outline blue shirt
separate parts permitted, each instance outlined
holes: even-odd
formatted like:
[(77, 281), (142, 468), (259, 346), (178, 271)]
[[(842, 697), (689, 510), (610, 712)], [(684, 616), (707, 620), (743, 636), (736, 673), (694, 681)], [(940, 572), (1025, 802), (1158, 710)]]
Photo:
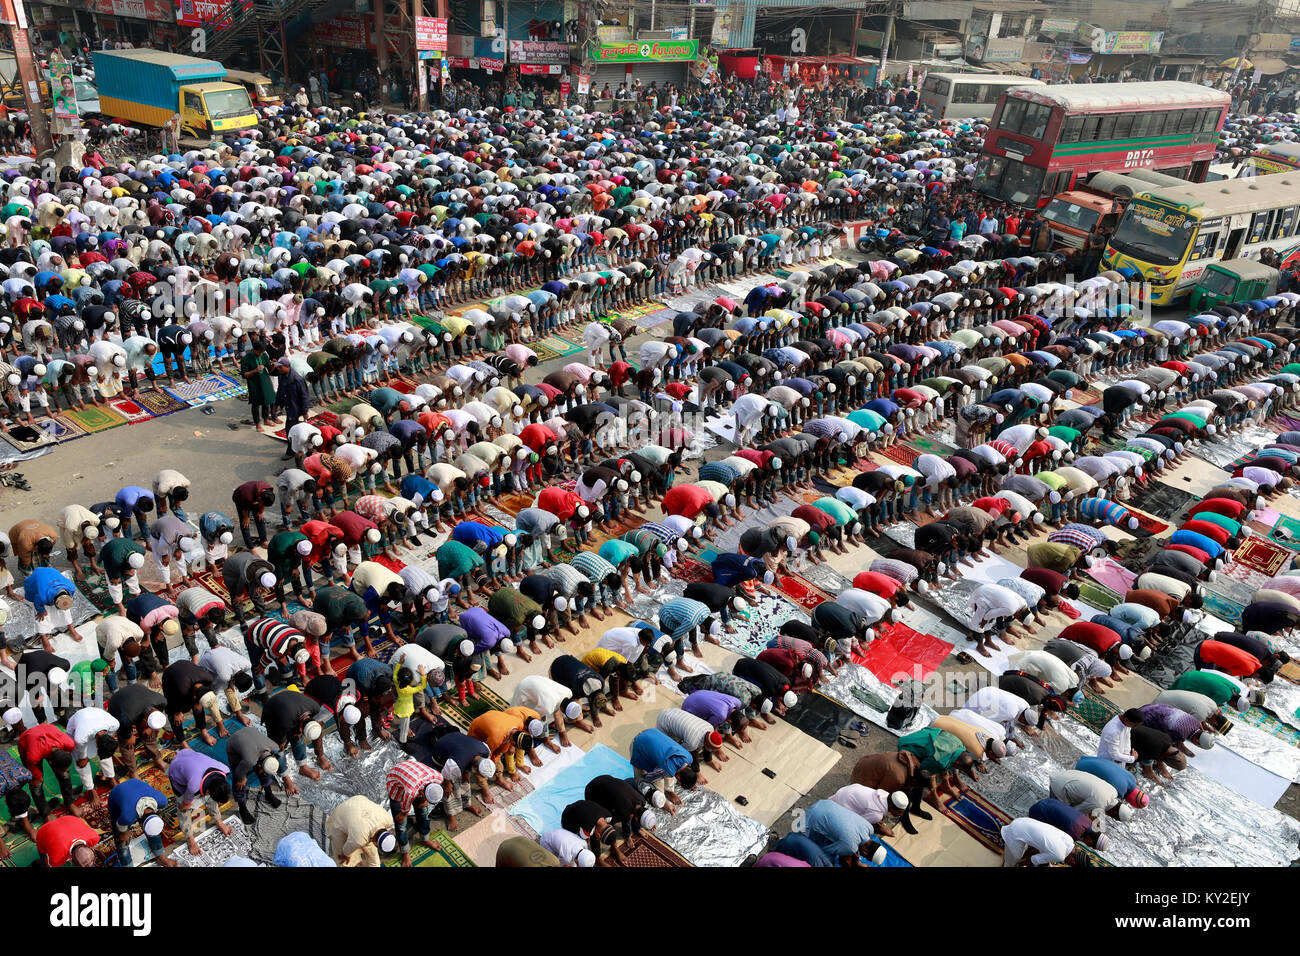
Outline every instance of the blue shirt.
[(158, 811), (167, 806), (169, 800), (165, 794), (139, 779), (128, 779), (116, 785), (109, 793), (107, 802), (110, 819), (115, 823), (125, 826), (136, 823), (139, 819), (138, 803), (147, 798), (155, 800)]
[(364, 693), (368, 693), (374, 686), (377, 679), (381, 676), (392, 676), (392, 667), (374, 658), (361, 658), (350, 665), (346, 673), (346, 678), (354, 681), (359, 689)]
[(1117, 790), (1121, 797), (1125, 797), (1137, 787), (1137, 779), (1134, 774), (1125, 769), (1119, 764), (1107, 759), (1099, 757), (1082, 757), (1076, 763), (1074, 769), (1086, 772), (1098, 777), (1111, 784)]
[(501, 543), (504, 537), (504, 531), (479, 522), (464, 521), (457, 524), (453, 529), (451, 535), (452, 539), (473, 548), (477, 544), (481, 543), (489, 546), (493, 546)]
[(682, 767), (689, 766), (692, 762), (691, 755), (677, 742), (656, 728), (649, 728), (637, 734), (632, 743), (630, 758), (634, 768), (647, 772), (662, 770), (674, 776)]
[(795, 833), (789, 833), (774, 846), (774, 851), (802, 861), (813, 867), (834, 867), (835, 863), (816, 842), (801, 834)]
[(300, 831), (287, 834), (277, 843), (272, 863), (278, 867), (336, 867), (336, 863), (316, 842), (309, 834)]
[(72, 581), (54, 569), (47, 567), (37, 567), (25, 579), (23, 589), (26, 598), (33, 606), (37, 614), (43, 614), (48, 606), (52, 605), (61, 594), (76, 595), (76, 588)]
[(765, 567), (761, 558), (735, 553), (717, 554), (712, 564), (714, 581), (721, 585), (730, 587), (743, 582), (761, 578)]

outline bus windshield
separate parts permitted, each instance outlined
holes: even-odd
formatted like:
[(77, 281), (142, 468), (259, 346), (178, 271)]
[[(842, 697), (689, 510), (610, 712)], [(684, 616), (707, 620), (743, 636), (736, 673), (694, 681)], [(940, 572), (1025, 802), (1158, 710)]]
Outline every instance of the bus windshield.
[(251, 114), (253, 110), (247, 91), (241, 87), (237, 89), (212, 91), (204, 93), (204, 98), (209, 116), (215, 119)]
[(1197, 219), (1186, 214), (1154, 203), (1135, 200), (1130, 203), (1120, 224), (1109, 243), (1118, 252), (1155, 265), (1171, 265), (1181, 262), (1196, 231)]
[(1042, 214), (1043, 219), (1058, 225), (1074, 228), (1084, 232), (1092, 232), (1100, 218), (1100, 211), (1090, 209), (1069, 201), (1057, 198), (1052, 200), (1044, 210)]
[(1019, 161), (1003, 157), (985, 156), (980, 161), (974, 184), (976, 190), (993, 198), (1017, 204), (1030, 204), (1035, 202), (1040, 194), (1045, 170)]

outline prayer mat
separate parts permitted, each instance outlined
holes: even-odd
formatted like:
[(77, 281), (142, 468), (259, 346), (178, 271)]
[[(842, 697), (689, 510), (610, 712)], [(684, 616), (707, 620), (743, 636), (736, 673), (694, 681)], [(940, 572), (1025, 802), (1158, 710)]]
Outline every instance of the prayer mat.
[(518, 513), (526, 508), (531, 507), (535, 496), (528, 493), (517, 492), (501, 495), (495, 505), (512, 517), (517, 517)]
[(636, 847), (630, 851), (625, 851), (625, 857), (621, 863), (611, 858), (612, 866), (628, 868), (650, 868), (689, 867), (693, 865), (649, 832), (643, 831)]
[(1113, 591), (1117, 594), (1121, 594), (1132, 588), (1137, 575), (1109, 557), (1096, 562), (1092, 568), (1087, 569), (1086, 574), (1103, 587)]
[(198, 407), (209, 403), (247, 395), (247, 387), (237, 380), (222, 373), (214, 373), (187, 383), (180, 383), (163, 388), (167, 394), (191, 407)]
[[(429, 848), (422, 843), (415, 843), (411, 848), (410, 853), (411, 867), (474, 868), (476, 865), (445, 831), (431, 831), (431, 836), (438, 845), (438, 849)], [(401, 858), (399, 854), (385, 860), (384, 865), (391, 867), (401, 867)]]
[(824, 495), (834, 496), (842, 486), (834, 484), (824, 478), (820, 475), (813, 475), (812, 480), (815, 489)]
[(466, 730), (474, 718), (490, 710), (504, 710), (511, 706), (509, 702), (500, 696), (483, 682), (476, 682), (477, 697), (467, 695), (465, 703), (461, 704), (454, 691), (445, 694), (439, 701), (439, 706), (444, 716), (462, 730)]
[(1243, 714), (1234, 712), (1234, 718), (1244, 724), (1258, 728), (1278, 739), (1295, 747), (1300, 747), (1300, 731), (1293, 727), (1281, 721), (1273, 715), (1257, 707), (1252, 707)]
[(1243, 564), (1271, 577), (1281, 573), (1290, 563), (1294, 555), (1291, 550), (1255, 535), (1249, 535), (1240, 547), (1233, 552), (1232, 561)]
[(134, 424), (152, 419), (154, 416), (143, 406), (132, 399), (122, 397), (109, 400), (109, 406), (129, 424)]
[(524, 344), (534, 352), (535, 352), (540, 362), (551, 361), (562, 357), (562, 353), (541, 341), (531, 341)]
[(1139, 522), (1139, 528), (1129, 532), (1136, 537), (1148, 537), (1160, 534), (1170, 528), (1168, 523), (1135, 508), (1128, 504), (1124, 505)]
[(101, 574), (95, 573), (78, 580), (74, 580), (80, 592), (102, 613), (112, 612), (116, 605), (108, 594), (107, 579)]
[(953, 650), (955, 645), (928, 634), (922, 633), (899, 622), (878, 628), (877, 637), (868, 646), (865, 654), (853, 654), (854, 662), (865, 667), (885, 683), (895, 684), (901, 674), (915, 680), (923, 680), (935, 672)]
[(1077, 703), (1072, 703), (1069, 708), (1069, 714), (1099, 734), (1106, 724), (1121, 710), (1106, 700), (1085, 689), (1083, 700)]
[(659, 326), (671, 321), (677, 313), (672, 309), (661, 309), (659, 310), (638, 316), (636, 320), (638, 332), (642, 332)]
[(399, 573), (406, 566), (404, 562), (390, 558), (383, 554), (379, 554), (370, 559), (395, 573)]
[(875, 448), (874, 453), (906, 467), (910, 467), (917, 456), (916, 450), (904, 443), (897, 443), (886, 448)]
[(1088, 406), (1100, 403), (1101, 399), (1101, 393), (1087, 389), (1082, 390), (1074, 389), (1071, 400), (1081, 406)]
[(127, 419), (111, 407), (95, 405), (91, 405), (84, 410), (73, 410), (63, 413), (60, 417), (65, 420), (74, 423), (86, 433), (93, 433), (126, 424)]
[(75, 423), (59, 415), (39, 420), (39, 427), (49, 436), (52, 441), (62, 443), (88, 434)]
[(1089, 581), (1079, 581), (1080, 600), (1103, 611), (1108, 611), (1117, 604), (1122, 603), (1123, 597), (1105, 586)]
[[(319, 428), (324, 425), (335, 426), (338, 420), (338, 415), (328, 410), (323, 410), (307, 418), (306, 422)], [(283, 441), (287, 441), (287, 431), (285, 427), (282, 427), (270, 435), (273, 437)]]
[(680, 557), (675, 563), (670, 573), (675, 577), (689, 583), (708, 583), (714, 580), (711, 566), (703, 561), (688, 557)]
[(164, 392), (158, 391), (141, 391), (136, 394), (135, 401), (154, 416), (159, 417), (171, 414), (189, 407), (186, 403), (180, 401)]
[(1234, 625), (1240, 624), (1243, 605), (1222, 594), (1206, 588), (1204, 594), (1204, 604), (1203, 609), (1206, 613), (1219, 618), (1229, 624)]
[(34, 426), (23, 424), (13, 425), (5, 435), (5, 439), (21, 454), (56, 444), (53, 439), (40, 425)]
[(848, 732), (850, 724), (855, 718), (855, 714), (819, 692), (812, 691), (801, 694), (796, 704), (787, 710), (782, 718), (800, 731), (828, 746), (834, 745), (840, 736)]
[(1199, 500), (1198, 496), (1156, 480), (1148, 482), (1132, 499), (1132, 504), (1146, 512), (1172, 521), (1184, 514), (1191, 503)]
[[(1089, 867), (1096, 868), (1112, 868), (1116, 865), (1103, 858), (1095, 849), (1080, 842), (1076, 841), (1076, 849), (1082, 853), (1087, 859)], [(1064, 864), (1054, 864), (1054, 866), (1064, 866)]]
[(1295, 551), (1300, 551), (1300, 520), (1283, 514), (1277, 521), (1268, 535), (1269, 539), (1280, 543), (1289, 549)]
[(917, 453), (931, 454), (942, 456), (952, 455), (957, 449), (953, 446), (925, 436), (913, 436), (908, 438), (907, 443), (919, 451)]
[(833, 596), (823, 591), (801, 576), (778, 573), (774, 582), (769, 588), (778, 592), (804, 610), (810, 612), (823, 602), (833, 600)]
[(969, 789), (964, 795), (956, 799), (945, 793), (940, 795), (941, 812), (992, 852), (1002, 854), (1004, 847), (1000, 829), (1011, 822), (1012, 818), (975, 791)]

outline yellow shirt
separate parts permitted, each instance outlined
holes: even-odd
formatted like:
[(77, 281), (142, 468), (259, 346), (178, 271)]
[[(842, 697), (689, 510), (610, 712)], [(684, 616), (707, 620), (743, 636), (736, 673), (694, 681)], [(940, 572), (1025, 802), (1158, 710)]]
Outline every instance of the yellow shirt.
[(627, 664), (626, 658), (614, 651), (607, 648), (596, 647), (582, 658), (582, 662), (598, 672), (602, 672), (602, 670), (611, 660), (618, 664)]

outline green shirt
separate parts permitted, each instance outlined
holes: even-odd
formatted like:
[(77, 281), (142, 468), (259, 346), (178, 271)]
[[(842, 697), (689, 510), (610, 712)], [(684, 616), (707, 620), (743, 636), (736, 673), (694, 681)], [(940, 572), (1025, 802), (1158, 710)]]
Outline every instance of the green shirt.
[(951, 769), (959, 758), (966, 750), (960, 739), (950, 732), (934, 727), (926, 727), (900, 738), (897, 744), (899, 750), (911, 753), (920, 759), (920, 768), (932, 772)]
[(1219, 706), (1226, 704), (1240, 693), (1240, 685), (1219, 674), (1210, 671), (1192, 670), (1183, 674), (1172, 684), (1170, 689), (1196, 692), (1212, 699)]
[(243, 378), (248, 388), (248, 399), (250, 404), (268, 406), (274, 403), (275, 391), (268, 373), (269, 359), (265, 352), (259, 353), (250, 349), (241, 357), (240, 368), (242, 374), (258, 369), (257, 374)]
[(467, 546), (457, 541), (452, 540), (447, 542), (438, 549), (436, 555), (439, 576), (443, 578), (457, 578), (471, 571), (476, 568), (484, 566), (484, 559)]
[(497, 590), (489, 599), (488, 610), (490, 615), (514, 631), (519, 630), (536, 615), (544, 614), (541, 606), (512, 586), (506, 586)]

